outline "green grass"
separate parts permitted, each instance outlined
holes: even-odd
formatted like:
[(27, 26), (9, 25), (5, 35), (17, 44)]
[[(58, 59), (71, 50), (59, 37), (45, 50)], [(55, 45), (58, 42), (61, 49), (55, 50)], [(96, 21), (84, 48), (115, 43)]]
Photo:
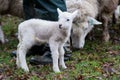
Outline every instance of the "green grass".
[[(27, 62), (30, 69), (30, 72), (28, 73), (25, 72), (21, 69), (19, 69), (17, 68), (15, 63), (16, 63), (15, 57), (12, 57), (10, 53), (12, 52), (10, 51), (16, 50), (18, 42), (18, 41), (15, 35), (14, 35), (17, 31), (17, 26), (22, 20), (19, 19), (15, 17), (9, 16), (3, 16), (2, 19), (3, 28), (5, 35), (5, 37), (10, 41), (5, 44), (0, 44), (0, 76), (2, 75), (4, 80), (119, 80), (120, 76), (120, 44), (113, 44), (112, 42), (106, 43), (102, 43), (100, 38), (97, 39), (92, 41), (87, 39), (86, 42), (85, 46), (83, 49), (76, 51), (75, 50), (72, 54), (71, 60), (70, 61), (66, 61), (66, 64), (68, 68), (66, 69), (65, 70), (60, 68), (61, 72), (62, 73), (54, 73), (52, 69), (52, 64), (44, 65), (31, 65), (29, 62), (30, 57), (32, 57), (33, 56), (27, 57)], [(104, 65), (108, 65), (108, 68), (104, 68)], [(108, 71), (111, 70), (112, 68), (112, 71)]]

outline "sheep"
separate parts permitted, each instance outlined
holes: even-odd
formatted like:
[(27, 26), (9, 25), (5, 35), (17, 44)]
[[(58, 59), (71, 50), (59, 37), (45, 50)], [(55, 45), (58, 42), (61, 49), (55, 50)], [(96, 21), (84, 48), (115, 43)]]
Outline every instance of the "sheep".
[(98, 8), (99, 12), (98, 10), (99, 14), (98, 15), (101, 19), (102, 24), (103, 22), (102, 28), (103, 26), (103, 40), (104, 42), (108, 42), (110, 38), (109, 31), (108, 23), (109, 19), (109, 18), (113, 13), (117, 7), (118, 3), (119, 0), (97, 0), (99, 5)]
[[(23, 12), (23, 3), (22, 5), (23, 1), (24, 0), (0, 0), (0, 15), (10, 14), (14, 16), (16, 16), (22, 18), (23, 18), (24, 13)], [(0, 41), (3, 43), (5, 43), (4, 32), (3, 34), (2, 25), (3, 24), (0, 24)], [(1, 21), (0, 22), (1, 23)]]
[(53, 71), (56, 72), (60, 72), (58, 65), (58, 59), (60, 59), (60, 64), (63, 68), (67, 68), (64, 62), (64, 51), (63, 47), (66, 42), (70, 36), (70, 34), (72, 26), (73, 19), (75, 18), (77, 14), (77, 10), (72, 13), (66, 12), (62, 12), (61, 10), (57, 9), (59, 16), (59, 20), (54, 22), (55, 21), (49, 21), (38, 19), (33, 19), (27, 20), (19, 24), (18, 29), (18, 35), (19, 43), (17, 47), (17, 56), (16, 63), (18, 67), (20, 67), (26, 71), (29, 71), (28, 67), (26, 63), (26, 59), (25, 58), (27, 50), (31, 48), (34, 45), (40, 43), (40, 44), (44, 43), (48, 43), (50, 47), (51, 52), (53, 61)]
[[(72, 11), (76, 9), (78, 9), (78, 14), (74, 21), (73, 27), (73, 31), (71, 35), (72, 37), (72, 44), (74, 48), (79, 48), (77, 49), (82, 48), (83, 48), (85, 43), (85, 38), (87, 35), (92, 29), (94, 24), (101, 24), (101, 22), (96, 21), (94, 18), (97, 16), (98, 12), (98, 4), (97, 0), (67, 0), (66, 2), (68, 10), (68, 11)], [(88, 22), (92, 22), (90, 21), (94, 22), (92, 24)], [(82, 14), (79, 14), (80, 13)]]
[[(97, 16), (101, 17), (101, 21), (103, 25), (102, 24), (103, 28), (103, 41), (105, 42), (109, 41), (110, 35), (109, 37), (108, 26), (108, 19), (112, 13), (113, 13), (117, 6), (118, 2), (118, 0), (67, 0), (66, 4), (67, 4), (68, 11), (72, 11), (72, 10), (76, 9), (80, 10), (78, 11), (82, 13), (80, 14), (82, 15), (78, 14), (76, 19), (75, 20), (73, 26), (74, 24), (73, 28), (72, 39), (73, 47), (76, 48), (83, 48), (85, 43), (84, 44), (85, 40), (85, 36), (83, 39), (82, 34), (84, 33), (84, 29), (89, 28), (87, 29), (91, 28), (92, 29), (89, 25), (89, 21), (90, 21), (88, 17), (97, 18)], [(87, 31), (86, 35), (88, 33)]]

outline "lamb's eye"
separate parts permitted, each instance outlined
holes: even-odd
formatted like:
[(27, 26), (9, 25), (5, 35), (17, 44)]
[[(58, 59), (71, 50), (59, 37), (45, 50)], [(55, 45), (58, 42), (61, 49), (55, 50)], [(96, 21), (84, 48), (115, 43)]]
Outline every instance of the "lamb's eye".
[(70, 19), (67, 19), (67, 21), (70, 21)]

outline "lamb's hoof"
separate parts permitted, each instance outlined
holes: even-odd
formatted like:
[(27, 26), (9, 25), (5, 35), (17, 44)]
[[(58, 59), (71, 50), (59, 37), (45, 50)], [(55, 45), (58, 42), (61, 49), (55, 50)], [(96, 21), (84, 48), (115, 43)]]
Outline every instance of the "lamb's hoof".
[(57, 74), (61, 74), (61, 72), (54, 72)]
[(60, 73), (60, 70), (57, 68), (53, 68), (54, 72), (56, 73)]
[(27, 67), (21, 67), (25, 72), (29, 72), (29, 68)]
[(29, 70), (26, 66), (26, 68), (24, 68), (17, 64), (17, 68), (21, 68), (22, 69), (26, 72), (29, 72)]
[(64, 69), (68, 68), (67, 67), (64, 63), (63, 66), (61, 63), (60, 66)]
[(60, 70), (58, 71), (53, 71), (56, 73), (61, 73)]
[[(25, 73), (26, 72), (29, 72), (29, 69), (27, 67), (26, 69), (24, 68)], [(23, 69), (23, 68), (22, 67), (22, 69)]]
[(68, 68), (66, 66), (62, 66), (63, 70), (64, 69)]
[(80, 49), (84, 47), (84, 45), (80, 45), (78, 48)]

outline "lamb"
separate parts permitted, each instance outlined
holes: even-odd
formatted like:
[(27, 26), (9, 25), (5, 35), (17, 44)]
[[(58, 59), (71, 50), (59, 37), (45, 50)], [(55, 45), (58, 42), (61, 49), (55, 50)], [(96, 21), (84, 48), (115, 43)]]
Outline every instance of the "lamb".
[[(0, 0), (0, 15), (10, 14), (14, 16), (16, 16), (22, 18), (23, 18), (23, 3), (22, 5), (23, 1), (24, 0)], [(5, 42), (4, 34), (2, 30), (2, 25), (0, 20), (0, 40), (2, 43), (6, 43)]]
[[(77, 49), (82, 48), (83, 48), (85, 43), (85, 38), (90, 31), (92, 30), (93, 26), (93, 25), (97, 24), (97, 25), (102, 23), (100, 22), (99, 22), (96, 20), (95, 19), (96, 15), (97, 17), (98, 11), (98, 4), (97, 0), (67, 0), (66, 2), (68, 10), (69, 11), (75, 11), (73, 10), (78, 9), (78, 14), (74, 21), (73, 27), (73, 31), (71, 37), (72, 35), (72, 43), (74, 48), (79, 48)], [(92, 21), (92, 25), (91, 23)], [(82, 14), (79, 14), (80, 13)]]
[(28, 67), (26, 63), (26, 58), (25, 58), (27, 50), (31, 48), (34, 45), (40, 43), (40, 44), (44, 43), (48, 43), (50, 45), (51, 55), (52, 53), (53, 64), (53, 68), (54, 72), (60, 72), (58, 65), (58, 59), (60, 59), (60, 64), (62, 67), (63, 68), (67, 68), (64, 62), (64, 51), (63, 47), (66, 42), (70, 36), (70, 34), (72, 26), (73, 19), (75, 18), (77, 14), (77, 10), (72, 13), (64, 12), (60, 11), (62, 10), (57, 9), (59, 16), (59, 20), (55, 22), (53, 21), (49, 21), (38, 19), (32, 19), (25, 21), (20, 24), (19, 23), (18, 30), (18, 35), (19, 43), (17, 49), (17, 56), (16, 63), (18, 67), (20, 67), (26, 71), (29, 71)]

